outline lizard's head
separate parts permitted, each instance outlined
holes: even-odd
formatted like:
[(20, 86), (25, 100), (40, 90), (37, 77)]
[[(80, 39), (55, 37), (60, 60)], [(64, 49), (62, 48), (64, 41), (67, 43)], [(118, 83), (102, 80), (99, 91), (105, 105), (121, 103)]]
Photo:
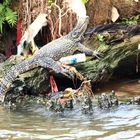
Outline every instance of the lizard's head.
[(76, 41), (80, 40), (87, 28), (87, 26), (89, 22), (89, 17), (87, 16), (83, 17), (79, 17), (78, 21), (74, 29), (68, 34), (70, 38), (74, 39), (72, 40), (78, 40)]

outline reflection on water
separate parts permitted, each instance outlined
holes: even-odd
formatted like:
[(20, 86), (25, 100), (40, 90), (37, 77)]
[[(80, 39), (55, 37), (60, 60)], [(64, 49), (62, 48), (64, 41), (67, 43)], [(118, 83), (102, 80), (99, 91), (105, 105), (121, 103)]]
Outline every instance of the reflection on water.
[(96, 107), (94, 109), (94, 113), (91, 115), (86, 115), (82, 114), (78, 108), (72, 111), (67, 111), (61, 114), (55, 114), (51, 112), (46, 111), (45, 107), (37, 105), (27, 106), (13, 111), (7, 110), (1, 107), (0, 108), (0, 140), (31, 140), (29, 139), (38, 140), (44, 140), (48, 139), (53, 140), (140, 140), (140, 106), (134, 105), (123, 105), (116, 108), (112, 110), (101, 110)]

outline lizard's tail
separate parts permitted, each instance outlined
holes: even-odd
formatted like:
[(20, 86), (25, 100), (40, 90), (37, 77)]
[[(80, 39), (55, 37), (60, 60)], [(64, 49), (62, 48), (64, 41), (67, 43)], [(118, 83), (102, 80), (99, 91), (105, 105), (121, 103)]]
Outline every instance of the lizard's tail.
[(45, 57), (47, 58), (42, 57), (44, 58), (42, 58), (36, 59), (32, 57), (33, 58), (29, 58), (11, 67), (11, 68), (6, 74), (2, 80), (0, 84), (0, 101), (4, 103), (5, 95), (11, 84), (16, 78), (18, 75), (30, 70), (35, 68), (41, 66), (41, 67), (50, 68), (59, 73), (60, 71), (61, 73), (61, 69), (57, 63), (53, 59)]
[(34, 59), (30, 58), (26, 60), (24, 60), (21, 62), (20, 62), (17, 64), (11, 67), (9, 71), (8, 69), (8, 71), (3, 78), (0, 84), (0, 101), (3, 102), (5, 97), (5, 94), (13, 81), (14, 81), (17, 76), (22, 73), (29, 70), (31, 65), (33, 65), (33, 60)]

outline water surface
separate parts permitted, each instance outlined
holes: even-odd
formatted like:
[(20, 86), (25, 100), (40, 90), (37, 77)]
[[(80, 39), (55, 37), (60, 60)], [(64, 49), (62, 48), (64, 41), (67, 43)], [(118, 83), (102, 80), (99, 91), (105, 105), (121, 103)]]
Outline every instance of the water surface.
[[(81, 112), (80, 108), (76, 108), (72, 111), (66, 111), (60, 114), (56, 113), (48, 112), (44, 106), (36, 105), (30, 105), (32, 106), (21, 107), (15, 110), (4, 109), (3, 107), (0, 107), (0, 140), (39, 140), (97, 140), (140, 140), (140, 106), (136, 105), (123, 105), (113, 109), (109, 110), (101, 110), (95, 106), (93, 114), (87, 115)], [(140, 91), (139, 83), (138, 83), (121, 84), (121, 86), (117, 87), (117, 94), (126, 93), (122, 95), (126, 95), (129, 90), (131, 94), (135, 91), (134, 95)], [(110, 87), (107, 89), (109, 90), (112, 88)], [(112, 86), (113, 89), (116, 88)]]

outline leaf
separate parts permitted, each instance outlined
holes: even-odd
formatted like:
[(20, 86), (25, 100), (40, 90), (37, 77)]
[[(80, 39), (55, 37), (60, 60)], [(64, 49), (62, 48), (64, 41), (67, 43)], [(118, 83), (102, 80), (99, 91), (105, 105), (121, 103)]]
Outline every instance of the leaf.
[(3, 11), (4, 7), (1, 3), (0, 6), (0, 15)]
[(136, 15), (138, 16), (134, 16), (130, 18), (122, 18), (122, 23), (130, 25), (136, 25), (137, 24), (137, 20), (139, 20), (140, 16), (140, 15)]
[(0, 33), (4, 32), (3, 31), (3, 27), (4, 21), (5, 19), (1, 17), (0, 20)]
[(12, 0), (4, 0), (3, 4), (6, 8), (7, 7), (10, 5), (11, 1)]
[(4, 32), (3, 31), (3, 26), (5, 23), (6, 22), (11, 26), (13, 27), (16, 23), (17, 17), (17, 13), (15, 12), (11, 9), (9, 7), (11, 3), (11, 0), (3, 0), (3, 3), (0, 3), (0, 33)]
[(82, 3), (86, 4), (88, 1), (89, 0), (82, 0)]
[(12, 11), (10, 8), (6, 8), (5, 18), (9, 25), (11, 25), (13, 27), (16, 23), (17, 17), (17, 13)]

